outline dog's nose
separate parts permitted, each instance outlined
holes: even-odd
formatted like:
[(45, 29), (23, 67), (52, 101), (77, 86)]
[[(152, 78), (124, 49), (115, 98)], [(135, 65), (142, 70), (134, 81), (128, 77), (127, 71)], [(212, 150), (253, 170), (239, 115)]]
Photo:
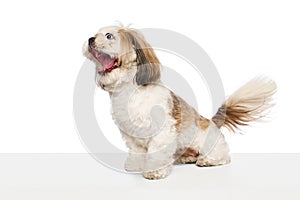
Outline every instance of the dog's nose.
[(94, 44), (95, 38), (96, 37), (91, 37), (92, 38), (89, 38), (88, 42), (90, 47), (91, 46)]

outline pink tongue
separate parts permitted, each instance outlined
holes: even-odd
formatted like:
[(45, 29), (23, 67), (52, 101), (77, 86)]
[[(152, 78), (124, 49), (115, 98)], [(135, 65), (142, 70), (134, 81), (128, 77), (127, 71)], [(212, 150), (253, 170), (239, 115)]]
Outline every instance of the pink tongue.
[(92, 51), (92, 52), (98, 61), (100, 62), (103, 67), (103, 68), (98, 71), (99, 73), (100, 71), (100, 73), (105, 71), (108, 70), (108, 71), (113, 67), (115, 63), (115, 59), (113, 59), (109, 56), (105, 54), (99, 53), (96, 51)]
[(99, 72), (103, 72), (110, 69), (114, 66), (115, 60), (109, 59), (102, 60), (101, 58), (101, 61), (100, 61), (103, 67), (103, 68), (98, 71)]

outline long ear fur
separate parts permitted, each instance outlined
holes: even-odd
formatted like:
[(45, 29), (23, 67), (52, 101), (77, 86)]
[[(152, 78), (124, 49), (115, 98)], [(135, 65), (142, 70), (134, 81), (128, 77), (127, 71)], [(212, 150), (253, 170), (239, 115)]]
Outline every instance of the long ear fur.
[[(160, 65), (161, 65), (154, 51), (151, 47), (138, 32), (132, 29), (121, 29), (120, 32), (119, 32), (122, 38), (127, 40), (134, 49), (136, 53), (137, 69), (136, 75), (135, 76), (135, 80), (138, 85), (147, 85), (151, 83), (156, 82), (160, 79)], [(128, 47), (128, 43), (126, 45), (126, 42), (122, 41), (123, 44)]]

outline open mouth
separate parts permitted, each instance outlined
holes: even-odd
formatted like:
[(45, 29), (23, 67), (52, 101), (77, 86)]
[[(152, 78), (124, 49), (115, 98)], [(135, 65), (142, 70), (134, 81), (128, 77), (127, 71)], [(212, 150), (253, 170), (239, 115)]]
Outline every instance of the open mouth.
[(111, 56), (102, 52), (98, 51), (92, 47), (89, 47), (89, 51), (102, 66), (102, 69), (98, 70), (98, 73), (101, 74), (107, 73), (110, 72), (118, 67), (118, 58), (111, 57)]

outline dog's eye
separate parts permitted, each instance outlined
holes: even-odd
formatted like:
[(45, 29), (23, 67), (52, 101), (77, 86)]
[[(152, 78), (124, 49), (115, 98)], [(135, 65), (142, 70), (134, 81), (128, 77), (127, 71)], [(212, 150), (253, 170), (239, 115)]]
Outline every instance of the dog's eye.
[(110, 40), (114, 38), (114, 37), (111, 33), (107, 33), (106, 32), (105, 37)]

